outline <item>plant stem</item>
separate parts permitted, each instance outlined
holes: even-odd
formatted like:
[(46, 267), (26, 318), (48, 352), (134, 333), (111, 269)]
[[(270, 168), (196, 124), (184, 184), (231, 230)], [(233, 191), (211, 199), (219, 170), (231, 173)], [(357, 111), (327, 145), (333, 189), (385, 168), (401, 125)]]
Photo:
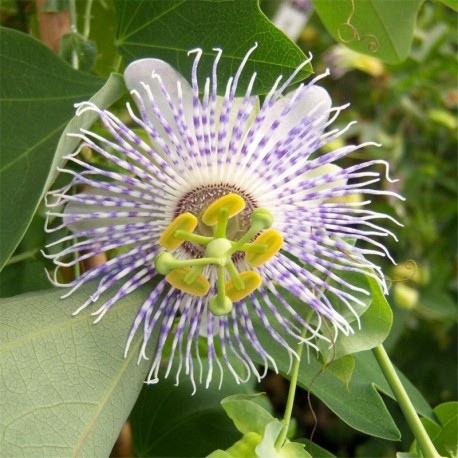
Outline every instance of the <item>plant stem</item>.
[(11, 257), (7, 262), (6, 265), (11, 265), (28, 259), (32, 258), (37, 254), (39, 250), (37, 249), (32, 249), (34, 250), (27, 251), (16, 255)]
[(382, 344), (373, 349), (373, 351), (375, 357), (387, 381), (390, 386), (402, 412), (411, 430), (424, 457), (433, 458), (438, 458), (440, 457), (418, 416), (414, 407), (398, 376), (390, 359)]
[[(74, 0), (69, 0), (70, 25), (70, 30), (72, 34), (77, 34), (78, 31), (77, 26), (77, 16), (76, 1)], [(77, 50), (73, 47), (72, 54), (72, 65), (74, 69), (79, 69), (79, 60)]]
[[(284, 424), (279, 436), (278, 437), (275, 446), (277, 450), (282, 447), (286, 439), (291, 419), (294, 404), (295, 394), (299, 372), (300, 365), (301, 359), (304, 343), (300, 342), (297, 347), (296, 351), (298, 358), (294, 360), (291, 376), (290, 383), (283, 421)], [(300, 338), (304, 338), (306, 333), (306, 329), (305, 327)]]
[(85, 11), (83, 34), (83, 35), (85, 39), (88, 39), (90, 34), (90, 33), (91, 11), (93, 2), (93, 0), (87, 0)]

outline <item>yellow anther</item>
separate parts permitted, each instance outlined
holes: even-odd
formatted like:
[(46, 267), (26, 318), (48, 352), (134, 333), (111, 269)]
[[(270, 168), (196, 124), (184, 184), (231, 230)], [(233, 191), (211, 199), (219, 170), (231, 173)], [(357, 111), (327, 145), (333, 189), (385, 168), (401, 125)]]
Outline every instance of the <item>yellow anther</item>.
[(173, 286), (178, 289), (192, 295), (199, 296), (205, 296), (208, 292), (210, 288), (210, 283), (204, 276), (200, 274), (189, 284), (185, 281), (185, 277), (191, 269), (188, 267), (173, 270), (166, 276), (166, 280)]
[(245, 271), (240, 273), (240, 277), (243, 282), (243, 289), (237, 289), (232, 280), (232, 279), (227, 282), (225, 286), (226, 292), (226, 296), (234, 302), (239, 301), (247, 296), (259, 287), (262, 283), (262, 278), (257, 272), (253, 271)]
[(175, 236), (176, 231), (180, 230), (188, 232), (193, 232), (198, 223), (198, 221), (196, 217), (190, 213), (183, 213), (176, 217), (163, 232), (159, 240), (159, 244), (165, 248), (169, 250), (175, 249), (185, 241)]
[[(281, 248), (284, 241), (282, 235), (277, 231), (273, 229), (268, 229), (259, 235), (256, 240), (249, 246), (256, 247), (256, 250), (252, 251), (248, 248), (245, 259), (251, 266), (256, 267), (261, 266), (274, 256)], [(263, 252), (259, 252), (257, 248), (263, 246), (266, 248)]]
[(241, 212), (245, 207), (245, 202), (243, 198), (237, 194), (231, 193), (220, 198), (211, 204), (205, 211), (202, 216), (202, 220), (206, 225), (210, 226), (214, 226), (219, 222), (220, 216), (220, 210), (227, 210), (227, 218), (231, 218)]

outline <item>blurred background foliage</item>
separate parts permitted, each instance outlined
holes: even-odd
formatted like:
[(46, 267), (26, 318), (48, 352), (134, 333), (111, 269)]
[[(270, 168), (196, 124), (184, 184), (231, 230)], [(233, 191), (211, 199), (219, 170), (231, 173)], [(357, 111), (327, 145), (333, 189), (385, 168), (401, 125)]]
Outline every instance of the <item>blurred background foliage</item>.
[[(321, 82), (330, 93), (336, 106), (351, 102), (351, 107), (343, 111), (337, 122), (341, 127), (356, 119), (359, 123), (349, 130), (344, 141), (377, 141), (382, 147), (359, 150), (350, 160), (385, 159), (391, 164), (390, 177), (400, 178), (396, 184), (384, 183), (407, 198), (405, 202), (373, 199), (377, 210), (393, 214), (404, 224), (404, 228), (394, 228), (400, 243), (389, 242), (389, 248), (398, 265), (393, 267), (387, 260), (385, 271), (391, 283), (390, 301), (395, 316), (393, 329), (386, 345), (394, 362), (423, 394), (432, 406), (456, 399), (457, 319), (457, 139), (458, 133), (457, 14), (440, 2), (425, 1), (420, 9), (411, 52), (407, 60), (397, 65), (384, 64), (377, 58), (356, 53), (336, 42), (327, 31), (309, 1), (261, 0), (261, 6), (268, 17), (275, 22), (282, 7), (286, 4), (303, 16), (303, 22), (295, 39), (304, 52), (313, 52), (314, 73), (319, 74), (329, 68), (332, 75)], [(365, 436), (348, 428), (315, 398), (312, 402), (317, 418), (316, 442), (339, 456), (392, 456), (397, 449), (407, 450), (412, 439), (394, 403), (386, 401), (403, 434), (403, 444), (396, 444)], [(105, 77), (122, 67), (122, 61), (115, 47), (115, 21), (112, 1), (94, 1), (90, 29), (85, 28), (84, 11), (87, 2), (77, 1), (81, 35), (71, 38), (77, 41), (86, 70)], [(44, 271), (52, 268), (39, 252), (48, 237), (43, 231), (44, 211), (42, 207), (36, 214), (28, 231), (1, 276), (0, 290), (2, 297), (51, 288)], [(0, 5), (0, 24), (40, 37), (40, 30), (35, 1), (1, 0)], [(287, 381), (273, 374), (259, 387), (267, 392), (277, 413), (282, 414), (287, 391)], [(298, 436), (308, 437), (316, 422), (307, 405), (307, 393), (298, 394), (296, 405)], [(66, 1), (56, 0), (46, 5), (52, 11), (66, 10)], [(65, 41), (60, 51), (63, 58), (70, 58)]]

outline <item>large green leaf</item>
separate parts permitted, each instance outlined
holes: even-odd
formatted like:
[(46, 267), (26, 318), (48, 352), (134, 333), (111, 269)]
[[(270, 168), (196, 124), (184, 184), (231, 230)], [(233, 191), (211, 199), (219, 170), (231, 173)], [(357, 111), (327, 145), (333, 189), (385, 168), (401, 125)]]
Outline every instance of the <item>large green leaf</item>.
[[(395, 400), (395, 397), (387, 381), (382, 372), (372, 351), (366, 351), (352, 355), (355, 359), (355, 369), (354, 373), (355, 381), (370, 384), (379, 391)], [(418, 390), (407, 378), (403, 373), (397, 370), (398, 375), (416, 410), (419, 414), (428, 418), (433, 419), (434, 415), (430, 406), (423, 396)]]
[(411, 47), (416, 17), (423, 0), (405, 0), (401, 1), (379, 0), (313, 0), (316, 10), (327, 29), (339, 43), (343, 43), (355, 51), (376, 57), (388, 63), (399, 63), (407, 58)]
[(183, 377), (179, 386), (175, 386), (175, 377), (173, 373), (168, 379), (162, 379), (158, 385), (144, 387), (130, 416), (135, 454), (140, 457), (155, 456), (179, 457), (204, 456), (219, 448), (226, 448), (238, 439), (240, 435), (221, 407), (221, 400), (230, 394), (253, 392), (250, 384), (237, 384), (230, 374), (226, 374), (220, 390), (218, 386), (219, 380), (214, 380), (208, 389), (200, 385), (194, 395), (192, 384), (188, 378)]
[(89, 99), (103, 84), (103, 79), (74, 70), (38, 41), (20, 32), (0, 27), (1, 57), (0, 76), (0, 121), (2, 128), (0, 139), (0, 178), (1, 182), (0, 195), (0, 218), (2, 222), (0, 236), (0, 269), (12, 253), (24, 234), (42, 197), (46, 181), (50, 172), (55, 150), (59, 137), (65, 126), (74, 114), (73, 103)]
[(2, 456), (108, 456), (122, 426), (130, 412), (140, 391), (149, 364), (144, 362), (137, 366), (138, 350), (142, 340), (136, 338), (125, 360), (123, 356), (127, 337), (137, 311), (145, 297), (145, 290), (134, 292), (118, 303), (98, 325), (93, 324), (94, 317), (86, 311), (73, 318), (70, 314), (85, 300), (92, 290), (90, 285), (73, 294), (70, 298), (61, 301), (62, 289), (23, 295), (1, 301), (0, 342), (0, 396), (2, 403), (0, 418), (0, 448)]
[[(211, 73), (215, 53), (212, 48), (221, 48), (224, 52), (218, 67), (219, 83), (219, 90), (224, 93), (226, 82), (241, 62), (247, 51), (257, 42), (258, 47), (247, 64), (239, 86), (241, 93), (247, 85), (254, 70), (259, 75), (253, 93), (267, 93), (280, 74), (288, 75), (306, 58), (301, 50), (270, 22), (259, 9), (258, 2), (253, 0), (195, 0), (191, 1), (175, 0), (160, 1), (142, 0), (135, 1), (123, 0), (115, 0), (116, 13), (118, 20), (118, 45), (121, 53), (128, 62), (145, 57), (155, 57), (165, 60), (182, 73), (186, 78), (190, 78), (193, 56), (188, 56), (188, 51), (197, 48), (204, 50), (200, 64), (199, 77), (202, 84)], [(299, 74), (295, 81), (303, 80), (311, 72), (311, 67), (307, 65)]]
[[(355, 367), (350, 381), (343, 381), (331, 371), (323, 370), (323, 364), (311, 352), (309, 358), (305, 356), (301, 363), (298, 380), (298, 385), (309, 390), (319, 398), (344, 421), (352, 427), (367, 434), (391, 440), (399, 440), (400, 434), (379, 394), (373, 385), (372, 374), (364, 374), (366, 377), (361, 377), (359, 365), (356, 357), (363, 353), (352, 355), (355, 359)], [(256, 323), (256, 332), (264, 347), (275, 360), (280, 372), (288, 378), (288, 372), (289, 366), (286, 352), (273, 342), (270, 336), (262, 326)], [(253, 360), (262, 365), (262, 359), (253, 353)]]
[[(327, 361), (352, 353), (353, 361), (347, 361), (343, 368), (336, 371), (332, 366), (328, 370), (323, 368), (323, 364), (311, 351), (309, 359), (305, 358), (301, 363), (298, 384), (310, 390), (318, 397), (345, 422), (354, 428), (367, 434), (391, 440), (399, 440), (400, 434), (378, 391), (379, 390), (393, 398), (394, 397), (372, 353), (365, 351), (383, 342), (390, 328), (392, 318), (390, 309), (375, 281), (368, 279), (372, 292), (372, 303), (361, 317), (362, 328), (355, 335), (344, 339), (344, 345), (336, 344), (335, 351), (324, 354)], [(280, 371), (287, 376), (288, 360), (285, 354), (273, 341), (261, 324), (255, 322), (256, 331), (266, 349), (276, 361)], [(418, 412), (431, 417), (431, 409), (418, 391), (403, 377), (403, 382)], [(261, 365), (262, 359), (253, 353), (253, 359)], [(377, 329), (377, 322), (380, 322), (380, 329)], [(355, 342), (351, 341), (354, 336)], [(364, 325), (368, 326), (366, 331)]]
[[(438, 422), (434, 422), (427, 418), (423, 418), (422, 421), (428, 434), (437, 450), (441, 456), (450, 457), (456, 457), (458, 453), (458, 403), (454, 401), (441, 404), (434, 408), (434, 413)], [(418, 445), (416, 441), (413, 442), (411, 450), (418, 454)]]
[[(48, 189), (51, 185), (55, 178), (57, 173), (57, 166), (62, 165), (63, 157), (70, 152), (75, 151), (81, 140), (78, 138), (66, 135), (69, 133), (74, 133), (83, 128), (88, 128), (98, 119), (98, 114), (94, 111), (87, 111), (77, 116), (75, 115), (66, 126), (61, 136), (57, 145), (51, 169), (45, 188)], [(102, 109), (108, 107), (118, 100), (126, 91), (124, 80), (121, 74), (112, 73), (104, 85), (90, 100), (93, 103)]]
[[(391, 309), (379, 285), (375, 279), (366, 276), (366, 285), (362, 285), (367, 289), (367, 284), (369, 282), (372, 300), (369, 306), (360, 318), (360, 328), (354, 329), (354, 333), (347, 336), (340, 335), (335, 345), (331, 347), (327, 344), (321, 348), (323, 359), (327, 362), (348, 355), (374, 348), (378, 345), (384, 342), (390, 332), (393, 316)], [(357, 278), (361, 275), (354, 275)], [(352, 284), (357, 284), (353, 280)]]

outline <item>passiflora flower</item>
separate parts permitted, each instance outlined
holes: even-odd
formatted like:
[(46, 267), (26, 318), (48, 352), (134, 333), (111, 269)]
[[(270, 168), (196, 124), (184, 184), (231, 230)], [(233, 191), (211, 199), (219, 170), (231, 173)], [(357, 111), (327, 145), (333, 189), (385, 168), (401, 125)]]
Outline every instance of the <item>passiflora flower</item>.
[[(269, 365), (276, 370), (276, 361), (265, 348), (265, 338), (285, 349), (292, 361), (298, 342), (318, 351), (320, 340), (332, 342), (339, 332), (349, 335), (358, 324), (357, 306), (364, 306), (360, 296), (369, 292), (348, 280), (350, 272), (373, 276), (387, 292), (381, 269), (369, 259), (374, 255), (390, 257), (386, 248), (374, 238), (393, 234), (377, 224), (377, 220), (393, 218), (368, 209), (369, 200), (343, 199), (347, 196), (394, 195), (389, 191), (373, 189), (372, 185), (381, 179), (378, 167), (388, 171), (385, 161), (373, 160), (344, 167), (337, 164), (355, 150), (376, 144), (349, 145), (323, 153), (321, 148), (350, 128), (330, 130), (330, 126), (344, 107), (333, 108), (327, 91), (316, 84), (322, 75), (288, 93), (284, 92), (310, 58), (285, 79), (280, 75), (262, 103), (251, 92), (257, 76), (253, 74), (243, 97), (236, 97), (239, 80), (253, 47), (224, 87), (224, 96), (218, 96), (218, 64), (223, 52), (215, 48), (216, 57), (203, 89), (197, 82), (202, 49), (189, 52), (194, 56), (190, 83), (167, 63), (153, 58), (137, 60), (128, 66), (123, 77), (137, 107), (126, 104), (131, 120), (126, 124), (117, 117), (88, 101), (77, 105), (77, 114), (96, 111), (104, 132), (83, 129), (70, 135), (81, 139), (81, 147), (67, 156), (67, 166), (60, 171), (72, 176), (68, 186), (48, 193), (48, 231), (63, 234), (47, 248), (66, 245), (60, 252), (49, 255), (57, 266), (71, 266), (94, 255), (109, 251), (108, 261), (83, 273), (68, 284), (59, 283), (58, 268), (52, 278), (55, 285), (71, 288), (64, 297), (97, 278), (93, 292), (75, 313), (91, 306), (98, 322), (119, 300), (145, 284), (151, 289), (126, 337), (126, 353), (136, 332), (144, 334), (139, 359), (151, 358), (151, 369), (146, 382), (154, 383), (174, 370), (178, 382), (184, 372), (196, 387), (196, 377), (208, 386), (217, 366), (222, 377), (225, 368), (241, 383), (253, 374), (260, 380)], [(85, 162), (79, 153), (86, 146), (103, 159), (96, 163)], [(157, 336), (154, 354), (147, 354), (147, 344), (153, 334)], [(254, 353), (265, 363), (261, 370), (251, 361)], [(204, 347), (208, 361), (205, 370), (200, 362)], [(107, 301), (104, 291), (115, 291)]]

